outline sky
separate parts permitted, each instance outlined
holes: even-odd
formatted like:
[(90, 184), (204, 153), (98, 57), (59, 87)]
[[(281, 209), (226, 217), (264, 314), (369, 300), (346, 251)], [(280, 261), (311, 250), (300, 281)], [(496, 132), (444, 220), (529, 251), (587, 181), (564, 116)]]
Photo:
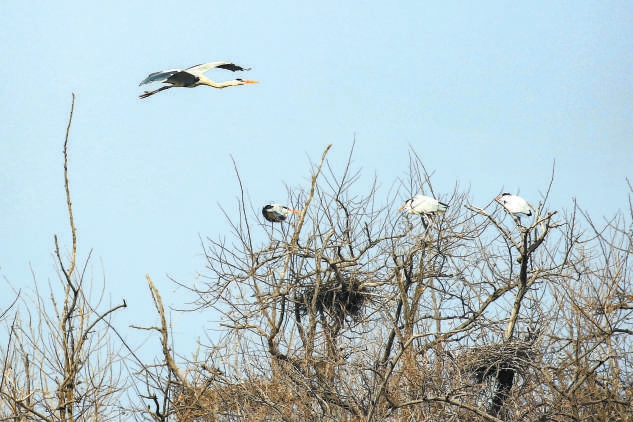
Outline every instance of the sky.
[[(536, 204), (547, 189), (555, 162), (555, 177), (550, 199), (550, 209), (570, 209), (573, 198), (599, 222), (629, 208), (627, 178), (633, 179), (633, 3), (629, 1), (452, 1), (440, 2), (400, 1), (322, 1), (307, 5), (297, 1), (131, 2), (59, 1), (51, 4), (34, 1), (0, 0), (0, 279), (19, 290), (56, 281), (53, 235), (57, 234), (65, 251), (71, 247), (63, 184), (63, 144), (73, 92), (76, 97), (69, 147), (70, 183), (81, 263), (92, 253), (89, 268), (96, 282), (105, 282), (105, 295), (116, 305), (125, 297), (129, 308), (115, 319), (123, 327), (156, 323), (144, 274), (150, 273), (168, 306), (179, 307), (190, 298), (169, 279), (192, 284), (205, 267), (201, 239), (225, 236), (231, 231), (219, 208), (234, 211), (239, 190), (231, 158), (237, 163), (249, 200), (256, 204), (288, 200), (286, 187), (307, 188), (311, 167), (328, 144), (333, 144), (328, 160), (341, 169), (355, 141), (353, 163), (369, 181), (375, 176), (386, 189), (407, 176), (408, 154), (413, 147), (433, 176), (434, 191), (441, 197), (450, 195), (456, 184), (469, 189), (474, 203), (483, 206), (502, 191), (517, 193)], [(219, 90), (206, 87), (167, 90), (142, 101), (138, 83), (153, 71), (186, 67), (210, 61), (230, 61), (253, 69), (241, 76), (261, 83)], [(181, 316), (173, 312), (175, 335), (184, 339), (177, 351), (186, 355), (197, 337), (203, 340), (218, 323), (210, 313)], [(206, 76), (219, 81), (237, 76), (222, 70), (212, 70)], [(0, 296), (0, 311), (12, 301), (13, 295)]]

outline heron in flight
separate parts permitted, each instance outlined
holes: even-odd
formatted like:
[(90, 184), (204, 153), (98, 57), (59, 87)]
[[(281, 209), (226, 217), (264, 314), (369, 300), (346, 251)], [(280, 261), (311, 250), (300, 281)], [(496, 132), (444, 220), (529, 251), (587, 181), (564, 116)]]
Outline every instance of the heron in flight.
[(289, 208), (289, 207), (278, 204), (266, 204), (262, 209), (262, 213), (264, 217), (267, 221), (274, 222), (281, 222), (286, 220), (288, 216), (292, 213), (301, 214), (301, 211)]
[(449, 206), (449, 205), (439, 201), (437, 199), (423, 195), (418, 194), (406, 201), (399, 209), (399, 211), (405, 210), (411, 214), (417, 214), (421, 216), (423, 225), (426, 230), (428, 226), (426, 219), (433, 215), (441, 214), (445, 212)]
[(494, 199), (501, 204), (508, 212), (519, 218), (523, 215), (528, 217), (532, 215), (532, 212), (530, 207), (526, 200), (518, 196), (507, 193), (503, 193)]
[(183, 70), (179, 69), (172, 69), (151, 73), (141, 82), (138, 86), (155, 82), (160, 82), (170, 84), (152, 91), (146, 91), (138, 97), (142, 98), (146, 98), (159, 92), (174, 87), (185, 87), (192, 88), (197, 86), (206, 85), (215, 88), (221, 89), (226, 87), (258, 83), (258, 81), (239, 78), (224, 82), (214, 82), (203, 75), (208, 71), (215, 68), (228, 70), (233, 72), (238, 71), (247, 71), (251, 68), (245, 68), (236, 64), (227, 62), (213, 62), (209, 63), (201, 64)]

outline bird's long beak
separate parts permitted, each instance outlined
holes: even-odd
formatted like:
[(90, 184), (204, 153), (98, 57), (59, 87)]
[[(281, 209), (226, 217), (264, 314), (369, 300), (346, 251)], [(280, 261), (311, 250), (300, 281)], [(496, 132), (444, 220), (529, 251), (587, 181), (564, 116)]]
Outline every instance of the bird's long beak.
[(243, 83), (246, 84), (256, 84), (259, 82), (255, 80), (243, 80)]
[(398, 211), (401, 211), (405, 208), (406, 204), (402, 205), (401, 207), (399, 207)]
[(302, 214), (302, 211), (293, 209), (290, 210), (290, 211), (296, 214)]

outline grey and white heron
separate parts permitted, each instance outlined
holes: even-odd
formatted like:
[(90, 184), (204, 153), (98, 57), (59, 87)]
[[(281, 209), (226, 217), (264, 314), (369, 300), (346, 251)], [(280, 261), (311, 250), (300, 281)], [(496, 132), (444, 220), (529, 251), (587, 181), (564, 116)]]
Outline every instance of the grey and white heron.
[(193, 66), (184, 70), (178, 69), (172, 69), (151, 73), (141, 82), (138, 86), (155, 82), (170, 84), (152, 91), (146, 91), (138, 97), (142, 98), (146, 98), (161, 91), (175, 87), (186, 87), (191, 88), (204, 85), (220, 89), (227, 87), (258, 83), (258, 81), (239, 78), (223, 82), (214, 82), (203, 75), (208, 71), (215, 68), (228, 70), (233, 72), (238, 71), (247, 71), (251, 68), (247, 68), (228, 62), (211, 62)]
[(426, 229), (428, 225), (426, 219), (430, 216), (445, 213), (449, 205), (442, 202), (434, 198), (427, 196), (418, 194), (407, 200), (399, 209), (399, 211), (405, 210), (410, 214), (416, 214), (421, 216), (424, 228)]
[(290, 208), (276, 203), (265, 205), (262, 209), (262, 213), (264, 217), (267, 221), (274, 222), (282, 222), (286, 220), (288, 216), (292, 213), (297, 214), (301, 214), (301, 211)]
[(519, 196), (508, 193), (503, 193), (494, 199), (501, 204), (508, 212), (519, 218), (523, 215), (528, 217), (532, 215), (532, 211), (527, 201)]

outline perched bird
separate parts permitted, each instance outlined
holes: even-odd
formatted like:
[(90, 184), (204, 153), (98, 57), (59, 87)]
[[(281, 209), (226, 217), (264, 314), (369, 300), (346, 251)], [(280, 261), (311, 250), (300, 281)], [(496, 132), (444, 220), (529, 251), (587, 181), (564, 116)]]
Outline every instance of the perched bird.
[(289, 208), (289, 207), (274, 203), (266, 205), (262, 208), (262, 213), (264, 217), (267, 221), (274, 222), (281, 222), (286, 220), (288, 216), (292, 213), (301, 214), (301, 211)]
[(226, 87), (257, 83), (259, 81), (243, 79), (240, 78), (224, 82), (215, 82), (205, 77), (204, 74), (211, 69), (216, 68), (232, 71), (247, 71), (251, 68), (245, 68), (235, 64), (227, 62), (213, 62), (209, 63), (201, 64), (183, 70), (179, 69), (172, 69), (151, 73), (141, 82), (138, 86), (155, 82), (161, 82), (170, 84), (152, 91), (146, 91), (138, 97), (142, 98), (146, 98), (159, 92), (174, 87), (186, 87), (191, 88), (202, 85), (205, 85), (220, 89)]
[(399, 209), (399, 211), (406, 210), (411, 214), (417, 214), (421, 216), (423, 225), (426, 229), (428, 225), (426, 219), (430, 216), (444, 213), (447, 209), (449, 205), (439, 201), (434, 198), (422, 195), (417, 195), (407, 200)]
[(508, 212), (519, 218), (521, 215), (528, 216), (528, 217), (532, 215), (531, 209), (528, 203), (522, 198), (518, 196), (507, 193), (503, 193), (494, 199), (501, 204)]

